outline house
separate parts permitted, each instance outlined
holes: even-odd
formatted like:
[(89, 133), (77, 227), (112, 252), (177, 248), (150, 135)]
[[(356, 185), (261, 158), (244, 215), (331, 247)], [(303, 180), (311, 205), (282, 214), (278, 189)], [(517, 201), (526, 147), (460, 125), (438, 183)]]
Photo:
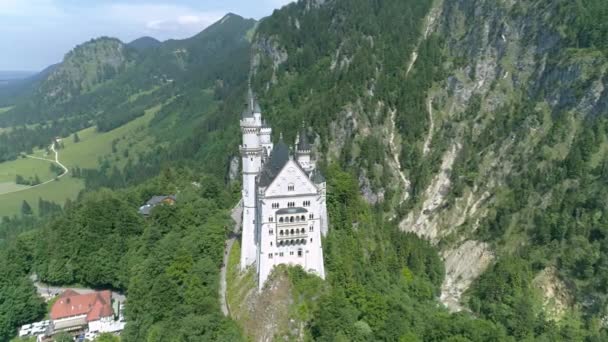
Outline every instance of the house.
[(53, 333), (61, 331), (71, 331), (88, 329), (90, 331), (99, 331), (100, 326), (108, 322), (114, 321), (114, 311), (112, 307), (112, 295), (110, 291), (93, 292), (85, 294), (80, 294), (73, 290), (69, 289), (62, 293), (53, 305), (51, 309), (50, 316), (52, 321)]
[(153, 208), (161, 204), (166, 205), (174, 205), (176, 202), (176, 195), (162, 195), (160, 196), (154, 196), (149, 200), (145, 204), (139, 208), (139, 213), (143, 215), (148, 216)]

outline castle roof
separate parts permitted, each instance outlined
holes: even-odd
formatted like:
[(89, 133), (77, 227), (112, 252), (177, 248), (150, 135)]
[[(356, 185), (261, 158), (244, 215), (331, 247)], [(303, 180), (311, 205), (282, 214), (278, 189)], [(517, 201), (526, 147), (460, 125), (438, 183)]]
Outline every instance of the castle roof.
[(249, 104), (246, 104), (246, 105), (242, 113), (241, 117), (244, 119), (249, 118), (253, 118), (253, 112)]
[(319, 184), (327, 182), (326, 181), (326, 180), (322, 174), (318, 169), (314, 169), (311, 174), (310, 177), (310, 178), (315, 184)]
[(275, 145), (270, 155), (270, 159), (264, 166), (261, 172), (260, 176), (259, 185), (264, 187), (270, 185), (270, 184), (289, 160), (289, 147), (285, 143), (281, 137), (279, 143)]
[(299, 151), (309, 151), (311, 150), (311, 146), (308, 140), (307, 133), (306, 135), (306, 130), (303, 126), (299, 135), (299, 139), (297, 147), (298, 152)]

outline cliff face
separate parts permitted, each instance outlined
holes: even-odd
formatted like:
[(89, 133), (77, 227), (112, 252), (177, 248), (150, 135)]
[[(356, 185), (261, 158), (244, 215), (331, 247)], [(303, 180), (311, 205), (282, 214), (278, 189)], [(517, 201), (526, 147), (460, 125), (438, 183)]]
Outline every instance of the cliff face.
[[(585, 293), (591, 274), (599, 275), (601, 249), (591, 221), (604, 222), (603, 205), (596, 203), (578, 211), (568, 196), (577, 191), (577, 203), (590, 203), (604, 186), (597, 182), (606, 159), (606, 135), (603, 129), (608, 107), (608, 57), (597, 41), (584, 39), (585, 28), (577, 19), (590, 9), (563, 1), (530, 1), (448, 0), (429, 3), (387, 1), (382, 4), (300, 1), (261, 22), (254, 44), (253, 82), (273, 123), (289, 132), (303, 120), (318, 130), (324, 159), (357, 170), (361, 190), (370, 203), (382, 205), (387, 217), (405, 231), (413, 232), (438, 244), (447, 270), (440, 300), (454, 310), (462, 309), (463, 295), (486, 269), (506, 256), (520, 255), (537, 274), (551, 270), (552, 278), (570, 284), (555, 286), (582, 306), (603, 305), (603, 296)], [(572, 265), (591, 258), (587, 276)], [(573, 244), (591, 254), (575, 256), (568, 253)], [(558, 215), (568, 216), (559, 223)]]

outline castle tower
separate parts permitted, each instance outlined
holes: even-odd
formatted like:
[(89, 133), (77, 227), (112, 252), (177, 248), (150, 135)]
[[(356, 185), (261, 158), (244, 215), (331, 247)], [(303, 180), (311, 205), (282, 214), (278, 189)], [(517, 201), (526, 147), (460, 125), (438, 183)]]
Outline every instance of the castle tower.
[(261, 114), (251, 93), (250, 92), (246, 109), (244, 110), (240, 124), (242, 135), (242, 144), (240, 147), (240, 151), (242, 158), (242, 166), (243, 182), (242, 186), (243, 210), (241, 251), (241, 258), (240, 263), (241, 271), (245, 269), (256, 261), (257, 257), (256, 224), (256, 178), (261, 170), (262, 149), (259, 136), (262, 125)]
[(311, 158), (311, 146), (308, 140), (307, 133), (303, 123), (302, 128), (297, 137), (296, 142), (296, 155), (297, 161), (303, 169), (307, 172), (312, 171), (315, 167), (314, 163)]

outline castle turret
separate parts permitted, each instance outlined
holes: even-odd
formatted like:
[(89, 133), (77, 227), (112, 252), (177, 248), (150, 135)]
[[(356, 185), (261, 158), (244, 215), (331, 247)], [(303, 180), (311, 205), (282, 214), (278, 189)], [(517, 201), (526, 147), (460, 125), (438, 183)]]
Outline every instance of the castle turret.
[(259, 135), (262, 125), (261, 114), (255, 107), (255, 101), (250, 93), (246, 107), (243, 113), (240, 123), (242, 135), (242, 144), (240, 148), (242, 159), (243, 188), (242, 192), (243, 202), (242, 245), (241, 260), (240, 265), (242, 270), (256, 261), (257, 255), (256, 228), (256, 178), (261, 170), (262, 148), (260, 141)]
[(308, 140), (307, 133), (303, 124), (302, 128), (296, 140), (296, 155), (297, 161), (303, 169), (307, 172), (314, 170), (315, 166), (311, 158), (311, 146)]

